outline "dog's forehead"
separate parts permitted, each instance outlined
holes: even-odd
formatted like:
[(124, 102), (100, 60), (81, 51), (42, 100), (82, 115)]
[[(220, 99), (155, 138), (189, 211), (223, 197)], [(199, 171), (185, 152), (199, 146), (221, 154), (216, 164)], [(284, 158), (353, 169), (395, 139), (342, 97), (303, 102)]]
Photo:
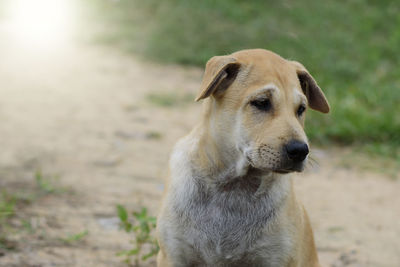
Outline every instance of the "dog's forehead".
[(292, 95), (303, 94), (300, 88), (300, 84), (297, 75), (295, 66), (289, 61), (270, 51), (261, 49), (252, 49), (250, 50), (245, 50), (237, 52), (232, 55), (240, 62), (243, 67), (239, 74), (239, 78), (246, 86), (247, 90), (247, 94), (251, 94), (258, 89), (267, 87), (268, 84), (272, 84), (277, 90), (282, 90), (284, 95), (288, 94)]
[(251, 50), (245, 50), (237, 52), (232, 55), (240, 62), (243, 67), (242, 70), (248, 81), (251, 81), (252, 85), (260, 85), (268, 83), (275, 83), (279, 88), (284, 87), (293, 87), (298, 85), (298, 80), (295, 67), (291, 62), (270, 51), (261, 49), (253, 49)]

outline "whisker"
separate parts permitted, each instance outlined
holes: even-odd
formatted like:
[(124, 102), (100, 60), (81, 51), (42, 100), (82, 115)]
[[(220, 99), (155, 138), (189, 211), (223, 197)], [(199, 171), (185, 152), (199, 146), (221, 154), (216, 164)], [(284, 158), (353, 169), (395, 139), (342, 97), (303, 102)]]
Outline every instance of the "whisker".
[(315, 159), (313, 155), (309, 155), (307, 163), (305, 167), (306, 169), (310, 169), (311, 170), (319, 167), (320, 165), (316, 158)]

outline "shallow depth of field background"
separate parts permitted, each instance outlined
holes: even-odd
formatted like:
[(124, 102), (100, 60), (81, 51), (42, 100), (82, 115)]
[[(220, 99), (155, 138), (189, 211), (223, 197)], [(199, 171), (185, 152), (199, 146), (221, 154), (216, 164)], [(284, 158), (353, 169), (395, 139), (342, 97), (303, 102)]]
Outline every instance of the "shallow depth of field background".
[[(331, 105), (331, 114), (325, 115), (308, 110), (306, 130), (313, 147), (312, 163), (304, 174), (295, 174), (296, 188), (311, 217), (321, 262), (326, 266), (400, 266), (399, 246), (400, 164), (400, 2), (355, 0), (347, 1), (286, 0), (282, 1), (205, 0), (201, 1), (161, 0), (0, 0), (0, 197), (0, 266), (129, 266), (137, 263), (141, 266), (154, 266), (153, 223), (161, 198), (169, 153), (174, 143), (194, 126), (201, 113), (201, 105), (193, 101), (201, 80), (204, 65), (209, 58), (247, 48), (265, 48), (305, 65), (324, 91)], [(137, 224), (139, 228), (129, 228), (129, 224)]]

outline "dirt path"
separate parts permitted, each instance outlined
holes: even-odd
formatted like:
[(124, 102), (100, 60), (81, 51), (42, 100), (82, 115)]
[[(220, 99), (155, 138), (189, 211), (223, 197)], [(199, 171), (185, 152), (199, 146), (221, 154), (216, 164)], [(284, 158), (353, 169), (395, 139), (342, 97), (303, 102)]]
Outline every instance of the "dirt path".
[[(45, 175), (59, 175), (61, 188), (67, 188), (66, 192), (46, 195), (21, 208), (16, 213), (30, 222), (31, 232), (22, 231), (10, 234), (17, 242), (16, 249), (0, 253), (0, 266), (127, 266), (114, 254), (130, 247), (130, 236), (118, 230), (115, 206), (120, 203), (132, 210), (146, 205), (152, 214), (156, 213), (163, 187), (164, 168), (167, 163), (169, 151), (177, 139), (189, 131), (199, 116), (201, 105), (186, 101), (188, 95), (193, 95), (197, 89), (201, 76), (201, 70), (172, 66), (162, 66), (141, 62), (113, 51), (97, 47), (69, 46), (47, 54), (33, 53), (6, 42), (0, 37), (0, 162), (0, 189), (18, 190), (29, 184), (34, 184), (34, 172), (40, 169)], [(296, 188), (310, 215), (314, 228), (319, 253), (323, 266), (400, 266), (399, 181), (376, 173), (361, 173), (352, 169), (346, 169), (338, 163), (346, 153), (337, 149), (330, 151), (315, 150), (314, 156), (320, 163), (303, 175), (296, 175)], [(76, 244), (59, 243), (60, 238), (87, 230), (88, 234), (83, 241)], [(162, 101), (176, 101), (172, 108)], [(154, 261), (150, 261), (147, 266), (154, 266)]]

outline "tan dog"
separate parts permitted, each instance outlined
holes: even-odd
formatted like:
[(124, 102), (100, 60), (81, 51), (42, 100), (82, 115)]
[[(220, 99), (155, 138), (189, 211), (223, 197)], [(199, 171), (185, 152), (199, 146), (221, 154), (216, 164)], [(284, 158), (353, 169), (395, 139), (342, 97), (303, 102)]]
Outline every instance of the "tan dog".
[(288, 61), (273, 53), (262, 49), (240, 51), (228, 56), (218, 56), (211, 58), (207, 64), (198, 100), (205, 99), (205, 111), (199, 125), (177, 143), (172, 154), (170, 164), (171, 177), (158, 220), (158, 238), (161, 250), (158, 256), (158, 266), (178, 267), (183, 266), (269, 266), (273, 267), (292, 266), (314, 267), (319, 265), (311, 228), (306, 212), (294, 195), (291, 178), (287, 173), (303, 170), (308, 152), (308, 141), (303, 129), (306, 106), (327, 114), (329, 106), (323, 93), (307, 70), (298, 62)]

